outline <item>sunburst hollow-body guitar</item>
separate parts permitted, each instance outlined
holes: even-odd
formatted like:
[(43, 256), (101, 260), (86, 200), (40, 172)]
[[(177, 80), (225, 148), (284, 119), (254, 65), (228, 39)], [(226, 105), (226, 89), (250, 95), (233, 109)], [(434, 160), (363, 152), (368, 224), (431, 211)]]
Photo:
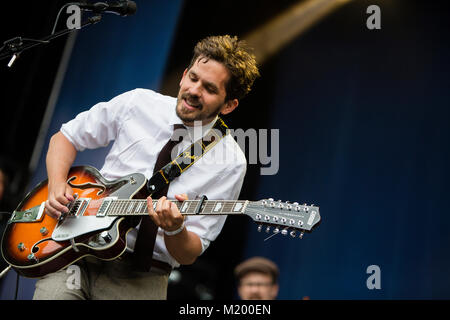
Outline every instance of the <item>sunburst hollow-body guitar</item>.
[[(104, 178), (95, 168), (87, 166), (71, 167), (67, 182), (73, 189), (75, 200), (68, 205), (69, 212), (57, 219), (45, 214), (45, 202), (48, 197), (48, 187), (47, 180), (42, 182), (32, 189), (18, 206), (9, 219), (2, 239), (1, 252), (6, 261), (21, 275), (34, 278), (59, 270), (86, 256), (92, 256), (104, 260), (114, 260), (126, 250), (126, 234), (138, 224), (140, 217), (148, 214), (146, 185), (147, 181), (144, 175), (136, 173), (111, 181)], [(267, 232), (273, 227), (273, 232), (296, 237), (296, 232), (300, 230), (300, 237), (305, 231), (310, 232), (321, 220), (318, 207), (278, 201), (271, 199), (257, 201), (237, 200), (197, 200), (173, 201), (183, 215), (229, 215), (246, 214), (259, 224), (258, 230)]]

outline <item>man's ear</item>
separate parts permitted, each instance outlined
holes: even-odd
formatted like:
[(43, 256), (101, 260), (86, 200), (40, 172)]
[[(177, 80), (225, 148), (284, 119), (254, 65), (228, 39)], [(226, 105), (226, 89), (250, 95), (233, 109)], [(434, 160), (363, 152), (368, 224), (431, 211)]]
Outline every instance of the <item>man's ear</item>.
[(234, 99), (227, 101), (224, 105), (221, 110), (221, 114), (225, 115), (231, 113), (239, 104), (239, 103), (238, 99)]
[(180, 87), (182, 84), (182, 82), (188, 71), (187, 67), (184, 71), (181, 79), (179, 85)]

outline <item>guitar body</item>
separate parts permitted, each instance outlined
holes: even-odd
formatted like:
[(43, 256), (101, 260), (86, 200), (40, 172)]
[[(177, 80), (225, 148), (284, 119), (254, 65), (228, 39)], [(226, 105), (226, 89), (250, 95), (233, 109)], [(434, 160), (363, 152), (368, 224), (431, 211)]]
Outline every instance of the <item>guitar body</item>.
[(80, 166), (71, 168), (68, 177), (68, 183), (73, 189), (74, 195), (78, 200), (75, 205), (63, 219), (57, 220), (44, 213), (44, 203), (48, 198), (48, 189), (47, 180), (42, 182), (33, 189), (17, 207), (8, 223), (2, 239), (1, 249), (4, 259), (19, 273), (27, 277), (40, 277), (46, 274), (57, 271), (86, 256), (93, 256), (105, 260), (112, 260), (121, 255), (126, 249), (126, 233), (137, 224), (136, 218), (114, 216), (99, 216), (99, 210), (104, 198), (109, 197), (117, 199), (146, 198), (145, 192), (146, 178), (141, 174), (135, 173), (113, 181), (106, 180), (95, 168), (87, 166)]

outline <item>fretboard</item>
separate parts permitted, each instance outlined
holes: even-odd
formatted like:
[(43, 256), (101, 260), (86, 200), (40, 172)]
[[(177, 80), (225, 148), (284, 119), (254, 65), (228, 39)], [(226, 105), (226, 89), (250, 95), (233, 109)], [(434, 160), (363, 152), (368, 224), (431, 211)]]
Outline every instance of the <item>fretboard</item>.
[[(200, 208), (198, 208), (202, 200), (189, 200), (183, 201), (171, 200), (172, 203), (176, 204), (180, 212), (184, 215), (221, 215), (240, 214), (244, 213), (248, 201), (244, 200), (204, 200)], [(126, 216), (147, 215), (148, 213), (146, 200), (129, 199), (125, 200), (114, 200), (106, 198), (98, 211), (100, 215), (115, 216)], [(156, 209), (157, 202), (153, 200), (153, 208)]]

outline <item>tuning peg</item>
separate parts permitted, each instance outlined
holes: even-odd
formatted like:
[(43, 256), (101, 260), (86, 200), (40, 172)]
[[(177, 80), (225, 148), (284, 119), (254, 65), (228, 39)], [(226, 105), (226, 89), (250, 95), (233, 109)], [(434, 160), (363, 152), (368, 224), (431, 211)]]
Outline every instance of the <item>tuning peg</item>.
[(302, 231), (299, 236), (300, 239), (302, 239), (304, 234), (304, 231)]
[(258, 225), (257, 231), (260, 232), (262, 231), (262, 225)]
[(270, 226), (267, 226), (266, 231), (266, 233), (269, 233), (270, 231)]
[(288, 234), (288, 230), (287, 229), (283, 229), (281, 232), (282, 235), (285, 236)]
[(280, 231), (278, 227), (276, 227), (273, 231), (273, 233), (279, 233)]
[(275, 200), (272, 198), (268, 198), (269, 203), (270, 202), (273, 202)]
[(296, 236), (296, 232), (297, 231), (293, 230), (289, 233), (292, 238), (295, 238)]

